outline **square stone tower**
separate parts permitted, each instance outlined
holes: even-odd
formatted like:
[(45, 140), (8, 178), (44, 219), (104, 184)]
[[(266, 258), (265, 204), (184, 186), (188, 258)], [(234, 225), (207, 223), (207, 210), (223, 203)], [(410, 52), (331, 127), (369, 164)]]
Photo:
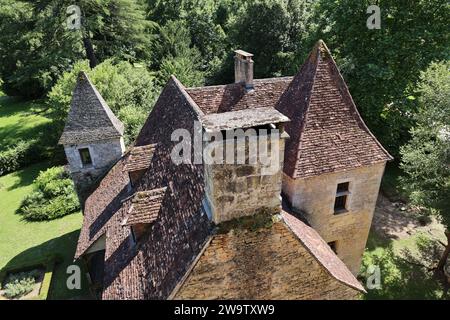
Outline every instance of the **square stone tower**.
[(291, 137), (286, 144), (283, 183), (283, 192), (293, 209), (304, 216), (308, 222), (321, 236), (355, 275), (359, 272), (361, 258), (365, 248), (381, 181), (386, 162), (393, 159), (371, 133), (360, 116), (347, 87), (328, 49), (323, 41), (319, 41), (298, 74), (294, 78), (278, 102), (276, 108), (292, 120), (286, 125), (286, 130)]
[(78, 76), (77, 83), (73, 93), (70, 109), (64, 130), (59, 142), (64, 147), (71, 174), (73, 180), (80, 200), (83, 206), (85, 200), (89, 193), (94, 182), (104, 174), (117, 160), (121, 158), (125, 150), (124, 142), (123, 138), (124, 126), (113, 113), (95, 87), (90, 81), (86, 73), (81, 72)]

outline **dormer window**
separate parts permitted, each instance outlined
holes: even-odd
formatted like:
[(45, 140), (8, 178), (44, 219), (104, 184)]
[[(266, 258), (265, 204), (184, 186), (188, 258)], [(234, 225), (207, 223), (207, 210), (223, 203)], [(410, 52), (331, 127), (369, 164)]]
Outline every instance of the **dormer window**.
[(156, 148), (157, 144), (152, 144), (148, 145), (141, 146), (133, 147), (130, 151), (124, 170), (128, 172), (130, 180), (130, 186), (134, 187), (139, 180), (148, 169), (150, 167), (153, 155)]
[(166, 192), (166, 187), (162, 188), (152, 190), (137, 192), (132, 199), (131, 205), (125, 218), (122, 222), (122, 226), (126, 226), (131, 227), (131, 235), (132, 241), (135, 245), (158, 218)]
[(89, 149), (87, 148), (82, 148), (78, 150), (80, 151), (79, 152), (80, 156), (83, 167), (89, 166), (92, 165), (92, 160)]
[(349, 189), (349, 182), (345, 182), (343, 183), (339, 183), (337, 186), (334, 208), (334, 214), (341, 214), (347, 212), (347, 202), (349, 194), (350, 194)]

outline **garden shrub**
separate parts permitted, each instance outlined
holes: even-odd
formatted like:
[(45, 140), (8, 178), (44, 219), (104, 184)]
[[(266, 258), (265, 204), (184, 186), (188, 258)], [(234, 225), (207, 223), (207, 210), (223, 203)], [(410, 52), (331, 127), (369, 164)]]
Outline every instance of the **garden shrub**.
[(0, 152), (0, 176), (14, 171), (20, 168), (25, 166), (33, 161), (37, 153), (38, 154), (36, 141), (34, 140), (25, 141), (19, 140), (17, 143)]
[(31, 292), (34, 288), (36, 284), (36, 280), (40, 275), (39, 270), (33, 270), (28, 272), (22, 272), (8, 276), (4, 289), (3, 295), (7, 298), (11, 299), (15, 298), (19, 298)]
[(26, 197), (23, 201), (18, 211), (19, 214), (23, 215), (26, 220), (33, 221), (51, 220), (76, 212), (81, 208), (71, 179), (68, 173), (61, 167), (52, 167), (45, 171), (41, 172), (34, 182), (37, 190)]

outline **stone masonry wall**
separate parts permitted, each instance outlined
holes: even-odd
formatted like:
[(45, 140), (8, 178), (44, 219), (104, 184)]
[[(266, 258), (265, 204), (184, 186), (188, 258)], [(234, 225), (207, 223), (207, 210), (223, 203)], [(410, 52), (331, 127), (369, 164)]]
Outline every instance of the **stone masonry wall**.
[[(76, 145), (65, 145), (64, 147), (70, 170), (71, 175), (76, 189), (81, 201), (83, 202), (86, 196), (86, 192), (90, 189), (91, 185), (102, 175), (122, 156), (125, 149), (123, 138), (120, 139), (108, 140)], [(89, 149), (92, 161), (92, 165), (83, 167), (80, 155), (78, 149), (87, 148)]]
[[(277, 169), (272, 172), (264, 172), (264, 169), (271, 165), (265, 166), (259, 161), (254, 165), (248, 165), (249, 146), (242, 141), (236, 143), (235, 156), (239, 150), (244, 150), (246, 155), (246, 164), (219, 164), (205, 165), (205, 190), (209, 207), (211, 209), (213, 221), (218, 223), (240, 217), (254, 214), (263, 211), (274, 213), (280, 212), (281, 206), (281, 202), (280, 198), (281, 190), (282, 171), (284, 151), (284, 139), (280, 139), (279, 147), (278, 162), (276, 166), (272, 166)], [(225, 140), (224, 149), (233, 147), (233, 141)], [(269, 142), (269, 156), (271, 151)]]
[(235, 229), (223, 234), (216, 234), (184, 283), (174, 297), (176, 299), (354, 299), (359, 297), (358, 291), (338, 281), (327, 272), (307, 250), (282, 221), (273, 223), (271, 227), (259, 229), (255, 231)]
[[(336, 241), (337, 255), (355, 275), (359, 272), (362, 254), (363, 254), (372, 220), (381, 181), (385, 166), (385, 162), (368, 167), (363, 167), (346, 171), (322, 175), (306, 179), (300, 179), (294, 180), (284, 174), (283, 181), (283, 191), (295, 210), (301, 211), (310, 224), (321, 236), (327, 243)], [(344, 182), (350, 182), (349, 187), (350, 194), (347, 200), (347, 212), (334, 215), (334, 207), (337, 185)]]

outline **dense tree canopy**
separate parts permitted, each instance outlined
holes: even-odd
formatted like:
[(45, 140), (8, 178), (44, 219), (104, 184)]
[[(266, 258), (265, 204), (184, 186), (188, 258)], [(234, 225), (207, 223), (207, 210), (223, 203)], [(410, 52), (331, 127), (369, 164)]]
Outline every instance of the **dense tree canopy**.
[(448, 60), (450, 43), (447, 27), (450, 16), (450, 6), (443, 0), (381, 0), (377, 2), (381, 9), (381, 29), (367, 29), (367, 7), (373, 2), (366, 0), (252, 0), (239, 2), (231, 0), (80, 0), (75, 2), (82, 8), (82, 29), (72, 32), (66, 28), (67, 8), (74, 1), (64, 0), (0, 0), (0, 77), (3, 81), (2, 88), (7, 94), (33, 97), (45, 95), (64, 72), (70, 72), (79, 60), (88, 59), (91, 68), (111, 58), (110, 65), (125, 61), (147, 69), (159, 87), (165, 84), (171, 74), (175, 74), (186, 86), (229, 83), (233, 81), (233, 50), (240, 48), (255, 54), (255, 74), (256, 78), (291, 75), (297, 72), (316, 41), (323, 38), (335, 56), (356, 103), (369, 127), (395, 157), (400, 160), (400, 146), (409, 141), (418, 110), (417, 85), (420, 74), (434, 61)]
[(401, 167), (407, 175), (403, 178), (404, 188), (408, 191), (412, 202), (430, 208), (431, 212), (438, 215), (447, 228), (447, 246), (438, 265), (438, 270), (442, 269), (450, 253), (450, 130), (450, 61), (443, 63), (433, 63), (425, 72), (421, 73), (420, 82), (418, 86), (419, 104), (419, 111), (415, 116), (417, 123), (411, 130), (411, 140), (401, 148), (402, 161)]
[(363, 0), (339, 0), (335, 1), (321, 0), (316, 11), (316, 19), (319, 25), (317, 38), (322, 37), (339, 59), (339, 64), (343, 71), (353, 97), (369, 126), (394, 156), (398, 156), (398, 147), (409, 139), (408, 130), (413, 123), (413, 118), (417, 105), (413, 99), (414, 88), (420, 73), (434, 60), (448, 59), (450, 42), (447, 23), (450, 19), (450, 7), (447, 2), (440, 0), (381, 0), (376, 3), (381, 8), (381, 29), (369, 30), (366, 25), (368, 7), (374, 1)]
[(419, 111), (415, 116), (417, 123), (411, 130), (411, 141), (401, 148), (402, 160), (401, 166), (406, 174), (404, 186), (408, 189), (412, 200), (416, 203), (439, 209), (446, 220), (450, 230), (450, 107), (450, 62), (444, 63), (433, 63), (426, 71), (421, 74), (421, 80), (418, 86)]
[(65, 70), (78, 59), (82, 57), (82, 50), (81, 39), (78, 34), (67, 32), (64, 26), (65, 17), (62, 13), (63, 7), (58, 8), (62, 14), (54, 14), (54, 9), (46, 7), (35, 10), (31, 2), (8, 0), (0, 0), (0, 76), (3, 80), (3, 91), (8, 94), (29, 97), (37, 97), (54, 84), (54, 80)]
[(75, 3), (71, 0), (24, 0), (20, 1), (8, 0), (0, 0), (0, 58), (2, 62), (0, 66), (0, 76), (5, 82), (3, 88), (7, 93), (30, 97), (40, 96), (50, 89), (60, 74), (70, 68), (76, 61), (88, 57), (91, 67), (109, 58), (134, 62), (151, 58), (151, 44), (154, 38), (152, 34), (155, 24), (145, 19), (145, 10), (134, 0), (110, 0), (104, 1), (82, 0), (76, 2), (82, 11), (81, 24), (81, 30), (68, 30), (67, 25), (68, 14), (66, 9)]

